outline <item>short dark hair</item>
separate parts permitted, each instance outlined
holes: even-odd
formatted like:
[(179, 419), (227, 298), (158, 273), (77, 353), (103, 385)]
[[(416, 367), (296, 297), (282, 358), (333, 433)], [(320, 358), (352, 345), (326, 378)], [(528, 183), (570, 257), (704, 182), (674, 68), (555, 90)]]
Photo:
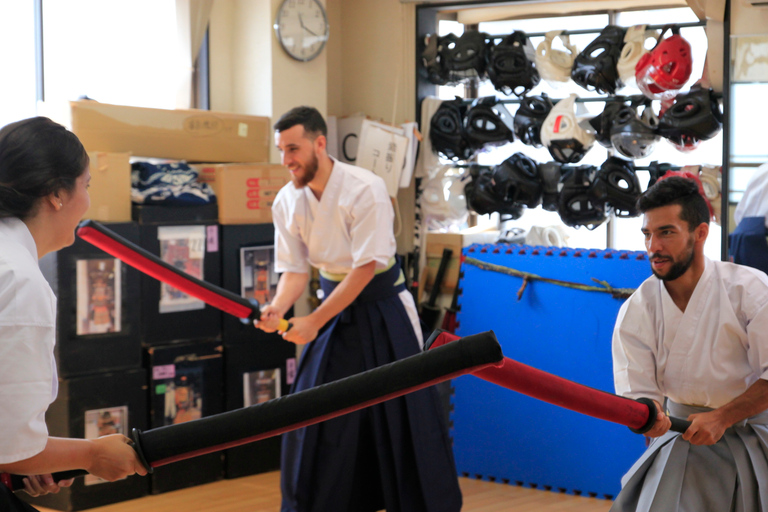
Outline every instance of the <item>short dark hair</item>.
[(294, 108), (282, 115), (274, 125), (274, 130), (278, 132), (284, 131), (298, 125), (303, 125), (306, 134), (315, 139), (319, 135), (327, 136), (327, 126), (325, 120), (318, 110), (313, 107), (307, 106), (300, 106)]
[(657, 181), (637, 199), (637, 207), (641, 214), (656, 208), (672, 205), (681, 205), (680, 218), (688, 223), (691, 232), (702, 223), (710, 224), (710, 211), (705, 199), (701, 194), (697, 183), (693, 179), (676, 176)]
[(75, 189), (75, 183), (89, 165), (89, 157), (84, 147), (75, 134), (58, 124), (45, 117), (35, 117), (8, 124), (0, 130), (0, 218), (9, 217), (27, 218), (35, 213), (40, 199), (52, 193), (62, 190), (70, 192)]

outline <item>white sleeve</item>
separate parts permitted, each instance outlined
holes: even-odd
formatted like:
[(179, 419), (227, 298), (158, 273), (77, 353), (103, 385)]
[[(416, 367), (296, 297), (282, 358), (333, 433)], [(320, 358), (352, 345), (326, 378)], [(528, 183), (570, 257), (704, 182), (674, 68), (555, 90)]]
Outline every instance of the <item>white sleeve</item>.
[(289, 272), (304, 273), (309, 273), (308, 248), (300, 237), (298, 229), (292, 218), (292, 213), (287, 200), (278, 193), (272, 208), (273, 222), (275, 229), (275, 273)]
[(651, 319), (644, 312), (643, 305), (639, 298), (632, 296), (622, 306), (619, 312), (613, 334), (612, 346), (614, 379), (616, 394), (632, 399), (645, 398), (653, 399), (663, 404), (664, 395), (657, 384), (656, 375), (656, 343)]
[(19, 325), (0, 325), (0, 463), (9, 463), (27, 459), (41, 452), (47, 444), (48, 433), (45, 421), (45, 413), (51, 401), (53, 372), (52, 365), (52, 351), (46, 340), (50, 338), (50, 328), (41, 326)]
[(394, 211), (383, 180), (364, 188), (354, 202), (352, 221), (350, 228), (352, 264), (352, 268), (357, 268), (376, 260), (376, 269), (386, 268), (396, 249), (396, 244), (393, 231)]

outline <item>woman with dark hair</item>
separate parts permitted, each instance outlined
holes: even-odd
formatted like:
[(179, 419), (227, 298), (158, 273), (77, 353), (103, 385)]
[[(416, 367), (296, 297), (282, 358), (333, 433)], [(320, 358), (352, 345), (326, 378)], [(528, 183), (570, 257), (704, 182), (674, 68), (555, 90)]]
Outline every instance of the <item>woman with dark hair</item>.
[[(25, 488), (31, 495), (58, 492), (60, 485), (53, 482), (50, 473), (81, 469), (112, 482), (135, 473), (146, 474), (127, 438), (119, 433), (92, 440), (49, 437), (45, 421), (45, 412), (57, 393), (57, 375), (54, 357), (56, 314), (56, 297), (37, 266), (40, 257), (73, 244), (76, 227), (90, 205), (87, 189), (90, 178), (88, 154), (75, 135), (47, 118), (37, 117), (10, 124), (0, 130), (0, 472), (33, 475), (25, 479)], [(34, 509), (14, 496), (4, 485), (0, 484), (0, 511), (29, 511)]]

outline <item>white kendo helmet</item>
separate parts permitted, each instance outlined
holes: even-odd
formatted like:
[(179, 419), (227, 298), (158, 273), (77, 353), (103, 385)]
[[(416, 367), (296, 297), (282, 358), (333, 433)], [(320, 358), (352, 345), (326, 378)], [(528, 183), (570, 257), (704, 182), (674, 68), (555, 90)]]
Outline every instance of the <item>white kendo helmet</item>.
[(636, 84), (635, 70), (637, 63), (643, 55), (650, 51), (645, 48), (645, 44), (648, 39), (658, 40), (659, 34), (657, 30), (646, 30), (646, 25), (637, 25), (628, 28), (624, 38), (624, 44), (617, 64), (617, 68), (622, 83), (626, 85)]
[(468, 216), (467, 202), (465, 197), (464, 188), (467, 181), (467, 173), (451, 165), (446, 165), (435, 168), (429, 172), (429, 178), (422, 185), (421, 198), (420, 202), (421, 212), (429, 230), (434, 230), (458, 228), (465, 222)]
[[(562, 31), (555, 30), (545, 33), (545, 39), (537, 46), (535, 58), (535, 65), (542, 79), (549, 81), (566, 82), (570, 79), (574, 61), (579, 52), (575, 45), (571, 45), (569, 36), (562, 34)], [(552, 43), (555, 37), (559, 37), (564, 46), (568, 51), (552, 48)]]
[(576, 94), (571, 94), (568, 98), (558, 101), (547, 116), (541, 128), (541, 140), (556, 161), (562, 163), (575, 163), (580, 161), (595, 142), (594, 134), (589, 133), (580, 126), (574, 110)]
[(717, 225), (721, 225), (721, 200), (722, 166), (702, 165), (699, 170), (699, 178), (701, 182), (704, 193), (712, 208), (713, 212), (713, 219)]

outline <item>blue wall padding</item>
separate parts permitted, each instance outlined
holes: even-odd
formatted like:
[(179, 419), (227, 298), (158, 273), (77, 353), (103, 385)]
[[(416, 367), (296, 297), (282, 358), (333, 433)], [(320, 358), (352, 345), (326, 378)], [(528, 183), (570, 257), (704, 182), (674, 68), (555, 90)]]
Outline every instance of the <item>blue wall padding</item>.
[[(625, 426), (593, 418), (531, 398), (472, 376), (464, 376), (455, 380), (453, 423), (454, 446), (458, 471), (463, 475), (570, 493), (612, 498), (619, 492), (621, 478), (645, 449), (644, 437), (633, 433)], [(488, 330), (494, 330), (506, 357), (597, 389), (614, 392), (612, 371), (611, 340), (614, 323), (623, 300), (606, 293), (577, 290), (538, 281), (530, 281), (519, 302), (516, 296), (523, 279), (482, 269), (464, 262), (461, 267), (462, 272), (458, 335), (465, 336)], [(592, 277), (608, 282), (612, 287), (635, 288), (650, 275), (649, 261), (643, 252), (582, 250), (499, 244), (470, 246), (463, 250), (464, 256), (550, 278), (593, 285)]]

